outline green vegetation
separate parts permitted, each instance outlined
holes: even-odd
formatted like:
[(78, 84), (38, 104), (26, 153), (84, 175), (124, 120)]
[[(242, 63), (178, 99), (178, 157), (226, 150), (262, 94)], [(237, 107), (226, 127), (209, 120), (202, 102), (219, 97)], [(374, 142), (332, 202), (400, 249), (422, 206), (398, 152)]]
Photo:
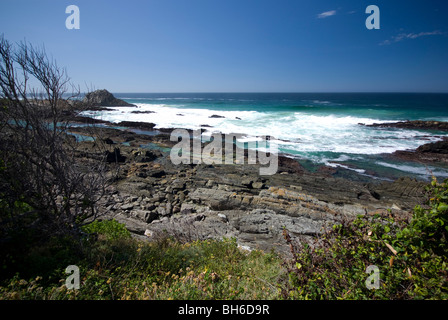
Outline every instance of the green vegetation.
[(100, 221), (96, 220), (91, 223), (82, 227), (82, 230), (90, 234), (100, 234), (104, 236), (107, 240), (111, 240), (125, 238), (130, 238), (131, 234), (123, 225), (119, 223), (115, 220), (110, 220)]
[[(158, 241), (149, 243), (132, 239), (125, 228), (115, 221), (104, 221), (95, 223), (87, 229), (95, 230), (100, 235), (93, 243), (85, 242), (84, 246), (89, 247), (82, 259), (75, 262), (67, 260), (64, 267), (56, 270), (46, 278), (35, 276), (25, 280), (17, 275), (6, 281), (4, 286), (0, 288), (0, 297), (4, 299), (273, 299), (278, 298), (280, 290), (278, 282), (281, 276), (280, 264), (281, 260), (273, 253), (267, 254), (260, 251), (245, 252), (239, 249), (234, 239), (197, 241), (189, 243), (181, 243), (169, 237), (162, 237)], [(68, 276), (64, 271), (69, 262), (75, 264), (80, 268), (81, 282), (79, 290), (68, 290), (64, 282)]]
[[(379, 215), (358, 217), (353, 221), (335, 225), (314, 247), (304, 245), (294, 251), (294, 261), (289, 266), (290, 281), (294, 289), (289, 291), (289, 297), (301, 299), (448, 299), (448, 249), (447, 244), (448, 224), (448, 180), (439, 185), (434, 179), (427, 189), (430, 198), (427, 205), (415, 207), (413, 218), (407, 221), (390, 216), (386, 217)], [(366, 270), (369, 265), (378, 266), (380, 273), (379, 288), (369, 290), (365, 284), (367, 277)]]
[[(26, 254), (22, 253), (21, 263), (15, 275), (3, 278), (0, 284), (0, 299), (314, 299), (448, 299), (448, 262), (447, 258), (448, 210), (448, 180), (441, 184), (434, 180), (428, 187), (428, 203), (415, 208), (413, 216), (407, 219), (386, 215), (365, 215), (336, 225), (313, 243), (294, 246), (285, 231), (285, 239), (291, 243), (293, 259), (286, 260), (276, 254), (257, 251), (246, 252), (237, 247), (236, 239), (206, 240), (183, 243), (166, 235), (153, 242), (141, 241), (132, 238), (124, 226), (115, 221), (98, 221), (84, 227), (83, 231), (98, 237), (86, 237), (80, 242), (69, 238), (55, 239), (44, 246), (30, 246)], [(80, 269), (80, 290), (67, 289), (65, 267), (75, 263)], [(365, 272), (370, 264), (379, 268), (379, 288), (367, 289), (366, 282), (370, 275)]]

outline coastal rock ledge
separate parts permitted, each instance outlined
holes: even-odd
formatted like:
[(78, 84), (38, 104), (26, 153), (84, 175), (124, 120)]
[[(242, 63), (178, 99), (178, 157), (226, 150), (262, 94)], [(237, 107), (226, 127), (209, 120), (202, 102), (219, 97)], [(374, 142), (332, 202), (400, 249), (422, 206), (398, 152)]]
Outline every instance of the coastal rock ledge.
[(394, 128), (417, 129), (435, 130), (444, 131), (448, 131), (448, 122), (438, 121), (431, 121), (415, 120), (411, 121), (406, 121), (397, 122), (389, 123), (376, 123), (365, 126), (372, 127), (388, 128), (390, 127)]
[(131, 107), (136, 105), (130, 104), (120, 99), (115, 98), (110, 92), (104, 89), (100, 89), (102, 90), (97, 90), (86, 94), (86, 95), (83, 100), (83, 104), (84, 103), (90, 107), (97, 107), (118, 106), (127, 106)]

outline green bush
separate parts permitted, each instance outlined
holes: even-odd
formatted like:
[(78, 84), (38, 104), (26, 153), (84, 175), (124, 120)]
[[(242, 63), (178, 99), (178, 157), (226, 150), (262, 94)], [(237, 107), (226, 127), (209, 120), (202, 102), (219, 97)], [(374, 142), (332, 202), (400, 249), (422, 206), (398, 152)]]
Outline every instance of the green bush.
[[(447, 218), (448, 208), (446, 204), (448, 196), (448, 185), (446, 181), (440, 185), (434, 180), (428, 188), (429, 200), (427, 205), (416, 207), (410, 222), (390, 215), (358, 216), (354, 221), (346, 221), (335, 226), (313, 245), (306, 244), (293, 251), (294, 259), (288, 268), (291, 288), (287, 293), (287, 298), (308, 299), (448, 299), (448, 293)], [(369, 275), (365, 271), (370, 264), (379, 268), (379, 289), (369, 289), (366, 284)]]
[(130, 232), (126, 229), (125, 225), (120, 223), (114, 219), (101, 221), (96, 220), (91, 223), (86, 225), (82, 227), (82, 230), (90, 234), (98, 234), (102, 235), (107, 238), (105, 239), (112, 240), (124, 238), (130, 238), (131, 236)]

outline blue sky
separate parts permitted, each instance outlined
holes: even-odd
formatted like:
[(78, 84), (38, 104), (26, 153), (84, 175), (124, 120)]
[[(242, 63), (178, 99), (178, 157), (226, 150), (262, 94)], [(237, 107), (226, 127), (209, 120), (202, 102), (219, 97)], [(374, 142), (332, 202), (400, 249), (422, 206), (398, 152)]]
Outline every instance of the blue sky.
[[(82, 88), (105, 88), (112, 92), (370, 92), (448, 92), (448, 1), (354, 0), (178, 0), (114, 1), (96, 0), (90, 1), (66, 0), (0, 0), (0, 34), (10, 41), (26, 40), (35, 45), (44, 45), (47, 52), (62, 66), (66, 67), (71, 79)], [(368, 30), (364, 24), (368, 16), (365, 12), (367, 5), (376, 4), (380, 10), (380, 30)], [(65, 25), (67, 6), (74, 4), (80, 8), (80, 30), (68, 30)]]

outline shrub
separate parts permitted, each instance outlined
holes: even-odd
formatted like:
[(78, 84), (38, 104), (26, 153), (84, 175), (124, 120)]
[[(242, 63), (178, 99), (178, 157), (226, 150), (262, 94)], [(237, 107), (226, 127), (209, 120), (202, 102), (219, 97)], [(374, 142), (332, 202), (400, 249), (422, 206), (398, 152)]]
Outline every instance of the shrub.
[[(292, 246), (293, 262), (288, 264), (289, 277), (291, 288), (285, 292), (285, 297), (304, 299), (448, 299), (448, 262), (446, 241), (447, 237), (447, 212), (448, 186), (447, 181), (441, 184), (434, 180), (427, 189), (430, 198), (427, 205), (415, 207), (411, 221), (390, 215), (359, 216), (351, 221), (345, 221), (336, 225), (321, 238), (312, 244), (304, 244), (297, 247)], [(366, 282), (369, 278), (366, 270), (371, 264), (379, 268), (379, 289), (368, 289)], [(292, 244), (288, 235), (285, 231), (285, 239)]]
[(82, 227), (82, 230), (90, 234), (101, 234), (109, 240), (113, 240), (123, 238), (131, 238), (131, 233), (126, 229), (125, 225), (120, 223), (113, 219), (111, 220), (106, 220), (102, 221), (96, 220), (91, 223), (86, 225)]

